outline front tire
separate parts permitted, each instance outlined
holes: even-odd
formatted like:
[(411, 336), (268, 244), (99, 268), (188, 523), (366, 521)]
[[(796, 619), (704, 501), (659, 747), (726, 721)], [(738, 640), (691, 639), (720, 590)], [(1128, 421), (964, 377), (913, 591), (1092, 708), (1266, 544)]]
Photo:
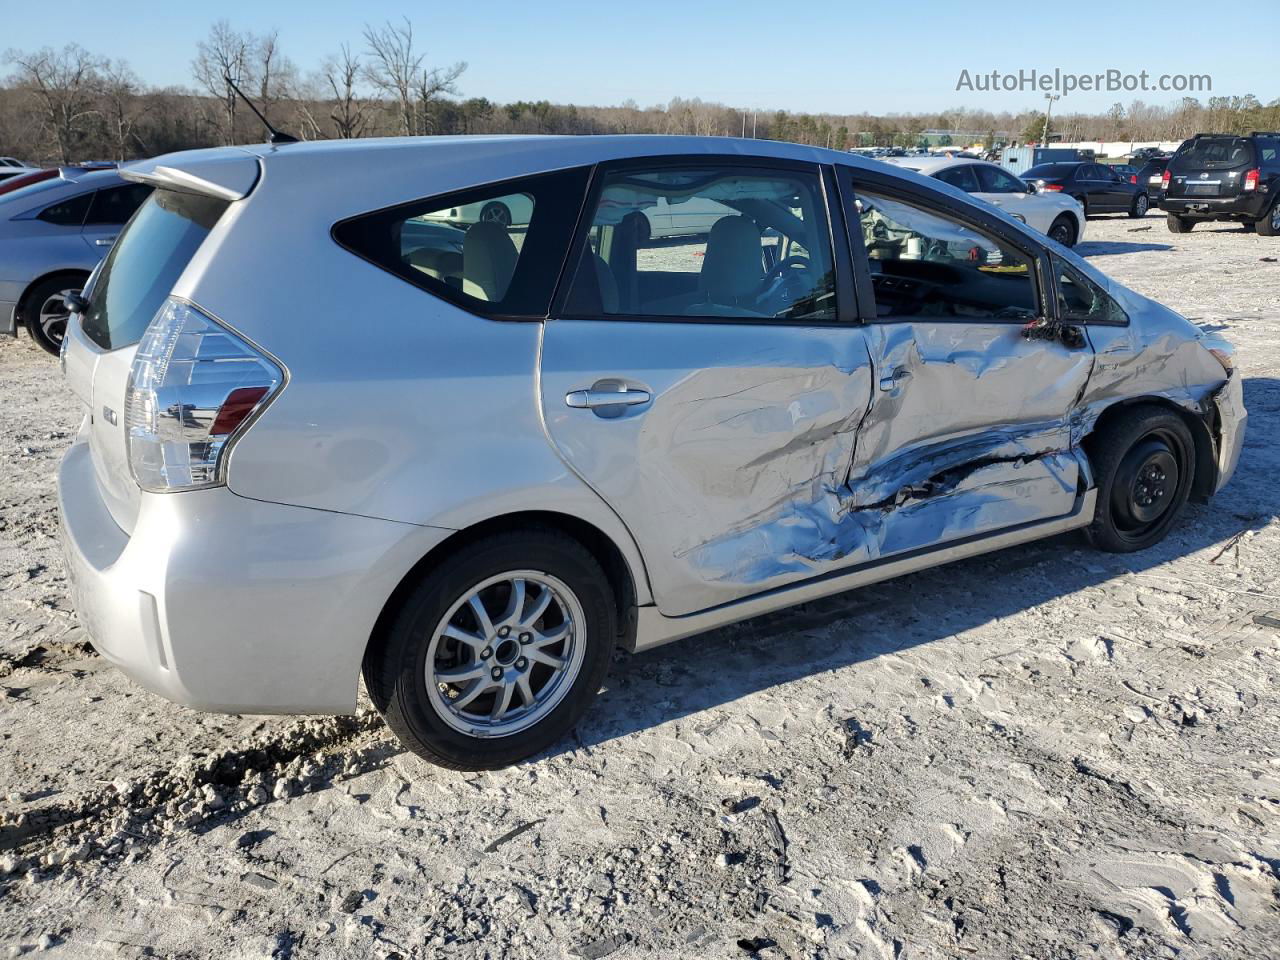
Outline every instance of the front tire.
[(1149, 208), (1149, 197), (1144, 193), (1139, 193), (1134, 199), (1128, 214), (1130, 218), (1140, 218), (1145, 216)]
[(31, 338), (46, 351), (58, 356), (70, 316), (70, 309), (65, 299), (71, 293), (80, 293), (85, 278), (72, 275), (50, 277), (31, 289), (24, 300), (21, 318)]
[(1187, 218), (1178, 216), (1172, 213), (1168, 213), (1166, 219), (1167, 226), (1169, 231), (1174, 233), (1181, 234), (1189, 233), (1195, 225), (1195, 221)]
[(366, 653), (363, 672), (370, 694), (393, 732), (407, 748), (430, 762), (457, 770), (497, 769), (521, 761), (550, 747), (574, 726), (595, 698), (605, 677), (616, 637), (616, 609), (609, 581), (595, 558), (577, 541), (555, 530), (537, 529), (490, 537), (464, 546), (423, 578), (401, 607), (384, 638)]
[(1131, 552), (1146, 549), (1163, 539), (1181, 514), (1191, 492), (1195, 466), (1194, 441), (1185, 422), (1175, 412), (1153, 405), (1135, 406), (1094, 438), (1090, 451), (1097, 487), (1096, 514), (1086, 533), (1095, 547), (1108, 552)]

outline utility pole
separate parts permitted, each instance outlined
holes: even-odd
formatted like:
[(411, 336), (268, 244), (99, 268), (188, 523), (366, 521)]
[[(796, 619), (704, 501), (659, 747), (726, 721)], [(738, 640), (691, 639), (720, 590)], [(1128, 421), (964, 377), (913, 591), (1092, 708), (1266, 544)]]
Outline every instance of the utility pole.
[(1042, 137), (1042, 145), (1047, 145), (1048, 141), (1050, 124), (1050, 118), (1053, 104), (1058, 98), (1059, 100), (1062, 95), (1046, 93), (1044, 95), (1048, 103)]

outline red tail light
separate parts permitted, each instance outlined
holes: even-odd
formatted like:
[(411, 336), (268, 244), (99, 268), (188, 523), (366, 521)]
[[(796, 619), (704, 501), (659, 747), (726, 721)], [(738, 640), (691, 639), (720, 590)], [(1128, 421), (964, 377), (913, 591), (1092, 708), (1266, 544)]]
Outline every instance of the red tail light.
[(1171, 173), (1167, 168), (1163, 173), (1161, 179), (1161, 188), (1165, 190), (1169, 188), (1171, 180)]
[(1258, 188), (1260, 176), (1260, 170), (1256, 168), (1248, 171), (1245, 175), (1243, 183), (1243, 191), (1254, 191)]
[(1045, 183), (1040, 189), (1051, 192), (1059, 192), (1063, 189), (1061, 185)]
[(234, 388), (227, 396), (216, 415), (209, 432), (211, 436), (228, 436), (238, 428), (270, 390), (268, 386)]
[(1138, 182), (1137, 175), (1130, 175), (1129, 181), (1131, 184), (1135, 184)]

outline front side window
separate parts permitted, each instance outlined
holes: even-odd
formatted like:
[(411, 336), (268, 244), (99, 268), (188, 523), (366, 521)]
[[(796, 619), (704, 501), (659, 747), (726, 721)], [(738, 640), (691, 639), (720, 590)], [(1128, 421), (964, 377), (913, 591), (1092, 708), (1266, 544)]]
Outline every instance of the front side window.
[(711, 165), (687, 168), (668, 167), (615, 170), (605, 172), (565, 304), (566, 314), (577, 316), (692, 317), (734, 317), (753, 320), (832, 321), (836, 319), (834, 261), (821, 181), (817, 173)]
[(587, 176), (585, 168), (529, 177), (419, 201), (353, 218), (334, 226), (333, 236), (341, 245), (407, 281), (479, 314), (521, 317), (545, 317), (579, 212)]
[(1077, 271), (1055, 258), (1055, 266), (1059, 312), (1062, 319), (1089, 323), (1126, 324), (1128, 317), (1118, 303), (1096, 284)]
[(982, 192), (991, 193), (1027, 193), (1027, 188), (1023, 181), (995, 166), (978, 166), (976, 170)]
[(79, 227), (83, 224), (91, 203), (93, 195), (91, 192), (60, 201), (47, 207), (39, 214), (38, 218), (47, 222), (61, 226), (72, 226)]
[(920, 317), (989, 319), (1025, 322), (1038, 314), (1033, 260), (1021, 252), (970, 225), (900, 199), (861, 192), (852, 221), (860, 226), (879, 317)]

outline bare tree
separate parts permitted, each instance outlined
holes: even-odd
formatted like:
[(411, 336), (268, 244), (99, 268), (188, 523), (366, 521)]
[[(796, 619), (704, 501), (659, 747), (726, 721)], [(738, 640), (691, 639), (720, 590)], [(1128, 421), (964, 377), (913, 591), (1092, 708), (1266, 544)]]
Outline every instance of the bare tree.
[(370, 62), (366, 65), (365, 78), (382, 94), (393, 99), (398, 107), (399, 131), (401, 135), (413, 135), (417, 133), (416, 114), (414, 101), (418, 77), (425, 55), (414, 51), (412, 23), (406, 17), (402, 26), (389, 21), (381, 28), (366, 26), (364, 36), (369, 48)]
[(343, 44), (338, 55), (327, 60), (322, 68), (322, 75), (332, 97), (332, 107), (329, 115), (339, 139), (357, 138), (364, 135), (370, 120), (367, 106), (358, 93), (358, 85), (364, 73), (364, 66), (359, 55), (352, 52), (348, 44)]
[(53, 133), (61, 163), (71, 162), (97, 113), (97, 100), (103, 61), (72, 42), (59, 52), (49, 48), (33, 53), (11, 50), (5, 54), (6, 60), (18, 67), (13, 81), (31, 92), (39, 102), (43, 120)]
[(272, 108), (282, 100), (290, 98), (297, 80), (297, 71), (292, 61), (281, 53), (278, 30), (273, 31), (255, 39), (249, 34), (258, 90), (258, 107), (270, 122)]
[(456, 62), (451, 67), (420, 70), (417, 80), (416, 89), (420, 118), (418, 129), (423, 134), (435, 132), (433, 120), (435, 106), (444, 94), (457, 94), (456, 80), (465, 72), (467, 65), (463, 62)]
[(224, 79), (229, 76), (241, 88), (253, 82), (253, 56), (257, 44), (252, 34), (234, 31), (227, 20), (220, 20), (214, 24), (207, 39), (198, 45), (196, 58), (192, 63), (193, 74), (198, 83), (219, 106), (215, 122), (223, 143), (230, 145), (236, 143), (236, 122), (239, 104), (236, 95)]
[(131, 154), (135, 143), (146, 151), (145, 145), (138, 138), (136, 132), (137, 123), (146, 106), (140, 95), (142, 87), (138, 78), (125, 60), (107, 61), (102, 69), (101, 82), (102, 112), (111, 142), (114, 159), (123, 163)]

